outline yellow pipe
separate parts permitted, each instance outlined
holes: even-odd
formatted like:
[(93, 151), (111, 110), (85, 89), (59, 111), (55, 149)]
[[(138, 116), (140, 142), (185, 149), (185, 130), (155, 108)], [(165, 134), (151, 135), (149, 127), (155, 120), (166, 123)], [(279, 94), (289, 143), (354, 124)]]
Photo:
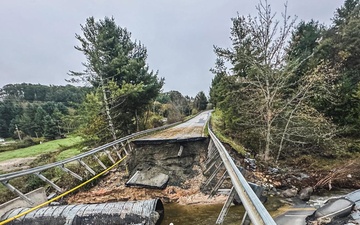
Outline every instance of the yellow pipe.
[(90, 182), (109, 171), (117, 165), (121, 163), (127, 156), (124, 156), (124, 157), (108, 168), (97, 175), (88, 180), (81, 184), (75, 187), (70, 190), (63, 193), (58, 196), (55, 197), (50, 200), (45, 202), (30, 209), (26, 211), (15, 216), (0, 222), (0, 225), (3, 225), (12, 221), (25, 215), (50, 203), (76, 190)]

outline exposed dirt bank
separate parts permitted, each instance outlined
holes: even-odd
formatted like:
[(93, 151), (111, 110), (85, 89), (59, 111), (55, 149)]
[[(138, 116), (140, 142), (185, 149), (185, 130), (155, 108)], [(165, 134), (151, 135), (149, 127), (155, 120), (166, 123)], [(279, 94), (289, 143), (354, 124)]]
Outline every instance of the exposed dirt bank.
[[(96, 203), (114, 201), (137, 200), (141, 200), (153, 198), (160, 198), (164, 202), (175, 202), (181, 204), (200, 204), (223, 203), (226, 199), (226, 195), (218, 195), (209, 199), (207, 195), (201, 192), (201, 188), (207, 177), (203, 175), (204, 167), (204, 162), (207, 152), (207, 141), (198, 141), (194, 142), (172, 143), (157, 145), (139, 145), (135, 146), (127, 162), (131, 176), (137, 171), (149, 171), (167, 174), (170, 178), (167, 186), (164, 190), (129, 187), (125, 187), (125, 183), (128, 181), (129, 177), (125, 172), (124, 166), (110, 173), (100, 181), (100, 183), (90, 190), (81, 192), (67, 199), (67, 203)], [(179, 156), (180, 145), (184, 149)]]
[(201, 173), (201, 168), (196, 165), (194, 169), (199, 171), (198, 175), (186, 181), (181, 186), (183, 187), (173, 186), (167, 186), (164, 190), (150, 189), (131, 187), (125, 187), (124, 183), (127, 181), (128, 177), (124, 172), (115, 171), (111, 172), (101, 180), (101, 182), (94, 187), (87, 191), (83, 191), (70, 197), (67, 201), (69, 204), (74, 203), (97, 203), (117, 201), (136, 200), (143, 200), (153, 198), (160, 198), (164, 203), (175, 202), (181, 204), (204, 204), (223, 203), (226, 199), (226, 195), (218, 195), (213, 198), (208, 199), (207, 195), (201, 193), (200, 188), (205, 178)]

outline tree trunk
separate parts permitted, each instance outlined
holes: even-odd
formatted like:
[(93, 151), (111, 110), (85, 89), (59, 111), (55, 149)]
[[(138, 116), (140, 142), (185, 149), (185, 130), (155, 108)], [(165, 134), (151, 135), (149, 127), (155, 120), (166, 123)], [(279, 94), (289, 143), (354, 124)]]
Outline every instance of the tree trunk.
[(267, 161), (270, 159), (270, 150), (271, 134), (271, 122), (268, 117), (267, 123), (266, 138), (266, 143), (264, 155), (264, 160)]
[(137, 110), (135, 110), (136, 124), (136, 131), (139, 132), (139, 118), (137, 112)]
[(116, 140), (117, 139), (115, 130), (112, 118), (110, 112), (110, 110), (108, 100), (106, 93), (106, 90), (104, 84), (103, 78), (100, 75), (99, 77), (101, 85), (101, 87), (103, 94), (103, 98), (105, 107), (105, 111), (107, 116), (108, 121), (109, 129), (114, 140)]

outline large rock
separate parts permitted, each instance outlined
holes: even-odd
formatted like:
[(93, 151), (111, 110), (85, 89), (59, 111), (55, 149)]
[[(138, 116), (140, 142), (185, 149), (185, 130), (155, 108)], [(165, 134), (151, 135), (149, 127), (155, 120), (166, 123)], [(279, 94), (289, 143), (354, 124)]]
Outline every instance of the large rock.
[(299, 198), (304, 201), (308, 201), (309, 200), (311, 195), (313, 192), (313, 188), (311, 187), (305, 187), (307, 188), (303, 188), (299, 193)]
[(283, 197), (288, 198), (295, 197), (297, 194), (298, 190), (295, 188), (292, 188), (288, 189), (284, 191), (281, 193)]

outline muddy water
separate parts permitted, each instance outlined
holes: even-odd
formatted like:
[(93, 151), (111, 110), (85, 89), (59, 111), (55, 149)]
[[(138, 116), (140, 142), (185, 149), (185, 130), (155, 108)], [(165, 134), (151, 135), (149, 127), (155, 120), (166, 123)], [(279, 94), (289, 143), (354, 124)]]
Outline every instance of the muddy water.
[[(175, 225), (193, 224), (194, 225), (206, 225), (215, 224), (217, 218), (222, 208), (222, 204), (220, 205), (189, 205), (169, 204), (165, 204), (165, 216), (163, 221), (160, 225), (169, 225), (171, 222)], [(232, 225), (239, 224), (239, 220), (241, 221), (242, 216), (244, 213), (244, 208), (241, 206), (232, 206), (223, 224), (227, 224)]]
[[(160, 225), (169, 225), (171, 222), (175, 225), (183, 225), (187, 224), (198, 225), (208, 225), (215, 224), (217, 218), (222, 208), (223, 204), (197, 205), (181, 205), (174, 203), (170, 204), (165, 204), (165, 215), (164, 219)], [(237, 206), (233, 205), (225, 219), (224, 224), (229, 225), (239, 225), (245, 212), (243, 206)], [(273, 215), (276, 211), (276, 209), (282, 205), (278, 198), (269, 198), (265, 206), (269, 211)]]

